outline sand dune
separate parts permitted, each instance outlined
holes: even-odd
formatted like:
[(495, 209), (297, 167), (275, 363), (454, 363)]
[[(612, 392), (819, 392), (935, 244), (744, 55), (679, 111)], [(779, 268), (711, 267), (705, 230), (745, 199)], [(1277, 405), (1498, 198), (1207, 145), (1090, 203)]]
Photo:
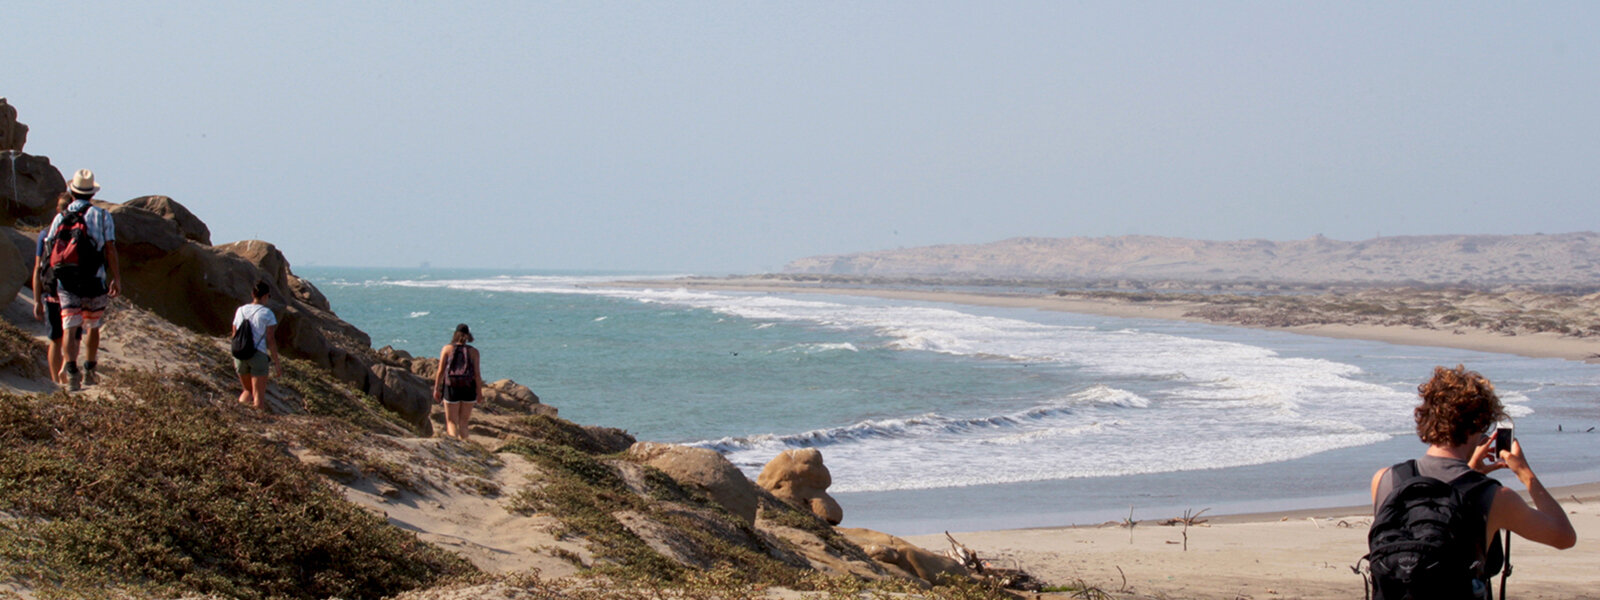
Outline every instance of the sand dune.
[(1027, 237), (982, 244), (931, 246), (803, 258), (788, 263), (786, 273), (910, 276), (1174, 279), (1217, 281), (1247, 280), (1289, 282), (1393, 282), (1454, 283), (1469, 281), (1479, 284), (1528, 283), (1594, 286), (1600, 279), (1600, 233), (1582, 232), (1553, 235), (1454, 235), (1381, 237), (1352, 243), (1318, 236), (1299, 241), (1209, 241), (1147, 236), (1049, 238)]

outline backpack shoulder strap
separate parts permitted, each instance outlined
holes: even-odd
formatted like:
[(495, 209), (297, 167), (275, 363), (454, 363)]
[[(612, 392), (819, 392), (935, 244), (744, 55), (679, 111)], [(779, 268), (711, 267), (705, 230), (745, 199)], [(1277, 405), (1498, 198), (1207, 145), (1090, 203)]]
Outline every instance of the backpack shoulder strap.
[[(1475, 531), (1486, 530), (1488, 514), (1492, 506), (1493, 496), (1501, 486), (1501, 482), (1475, 470), (1471, 470), (1449, 482), (1461, 497), (1467, 521)], [(1485, 580), (1500, 572), (1506, 557), (1496, 535), (1493, 543), (1488, 542), (1480, 535), (1473, 537), (1475, 554), (1479, 560), (1479, 577)]]
[(1489, 497), (1501, 486), (1500, 482), (1476, 470), (1472, 470), (1459, 476), (1450, 482), (1451, 486), (1455, 488), (1467, 502), (1472, 503), (1486, 518), (1489, 508)]

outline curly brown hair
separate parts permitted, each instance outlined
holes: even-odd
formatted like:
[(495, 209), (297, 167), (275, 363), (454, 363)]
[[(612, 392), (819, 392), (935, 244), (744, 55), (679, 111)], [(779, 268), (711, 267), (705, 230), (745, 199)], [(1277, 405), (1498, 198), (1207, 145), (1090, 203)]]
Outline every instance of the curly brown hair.
[(1414, 411), (1417, 433), (1423, 442), (1433, 445), (1456, 446), (1467, 442), (1472, 435), (1484, 432), (1492, 423), (1505, 418), (1504, 409), (1494, 390), (1493, 384), (1479, 373), (1465, 369), (1462, 364), (1451, 370), (1437, 365), (1430, 380), (1420, 385), (1417, 389), (1422, 401)]

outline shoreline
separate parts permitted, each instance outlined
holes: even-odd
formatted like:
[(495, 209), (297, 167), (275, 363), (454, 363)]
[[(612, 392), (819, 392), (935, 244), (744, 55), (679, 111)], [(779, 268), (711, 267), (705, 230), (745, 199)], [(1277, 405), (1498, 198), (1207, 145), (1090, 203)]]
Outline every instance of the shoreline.
[(724, 278), (711, 280), (621, 281), (606, 284), (630, 287), (661, 287), (665, 284), (688, 289), (769, 293), (796, 293), (857, 296), (896, 300), (918, 301), (1011, 308), (1024, 308), (1124, 318), (1142, 318), (1185, 321), (1254, 329), (1281, 331), (1329, 338), (1366, 340), (1402, 345), (1439, 347), (1541, 358), (1557, 358), (1600, 365), (1600, 337), (1582, 338), (1545, 333), (1518, 335), (1503, 335), (1477, 329), (1448, 331), (1398, 325), (1346, 324), (1326, 324), (1277, 327), (1242, 324), (1188, 315), (1194, 310), (1209, 306), (1205, 303), (1180, 300), (1162, 300), (1139, 302), (1070, 298), (1029, 294), (858, 287), (779, 283), (765, 279)]

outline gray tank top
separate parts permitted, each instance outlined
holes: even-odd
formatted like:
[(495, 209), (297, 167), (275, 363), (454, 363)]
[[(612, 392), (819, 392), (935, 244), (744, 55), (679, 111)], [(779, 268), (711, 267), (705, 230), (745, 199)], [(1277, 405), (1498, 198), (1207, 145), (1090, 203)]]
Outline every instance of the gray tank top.
[[(1466, 461), (1453, 458), (1425, 455), (1417, 459), (1418, 471), (1420, 475), (1437, 479), (1447, 483), (1472, 470), (1468, 465)], [(1381, 477), (1376, 491), (1372, 512), (1376, 514), (1379, 506), (1394, 490), (1394, 483), (1395, 475), (1392, 468)]]

